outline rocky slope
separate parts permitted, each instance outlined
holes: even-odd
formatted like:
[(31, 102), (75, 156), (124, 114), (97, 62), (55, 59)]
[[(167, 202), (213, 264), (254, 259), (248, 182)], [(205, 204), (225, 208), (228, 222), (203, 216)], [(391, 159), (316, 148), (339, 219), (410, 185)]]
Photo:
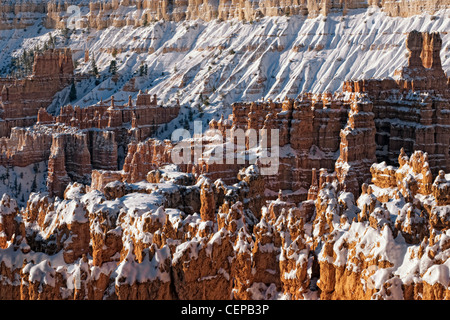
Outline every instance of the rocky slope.
[[(366, 9), (350, 9), (349, 14), (343, 16), (341, 12), (330, 12), (326, 17), (294, 15), (277, 17), (263, 17), (251, 22), (234, 19), (224, 21), (214, 20), (207, 22), (201, 20), (163, 21), (150, 21), (146, 27), (124, 26), (111, 26), (98, 30), (91, 28), (80, 28), (70, 31), (47, 29), (37, 23), (24, 30), (3, 30), (0, 42), (2, 46), (0, 68), (6, 76), (11, 56), (21, 57), (23, 49), (29, 50), (50, 40), (50, 33), (58, 47), (67, 46), (71, 48), (78, 67), (75, 72), (91, 73), (92, 63), (84, 58), (95, 58), (100, 74), (99, 83), (80, 78), (77, 84), (77, 100), (73, 102), (83, 107), (94, 104), (102, 99), (106, 102), (113, 94), (117, 100), (126, 102), (130, 93), (135, 100), (139, 90), (149, 90), (150, 94), (157, 94), (163, 103), (178, 98), (182, 106), (195, 106), (195, 118), (207, 120), (220, 118), (220, 112), (231, 113), (230, 105), (236, 101), (255, 101), (261, 97), (275, 99), (294, 98), (303, 92), (340, 91), (344, 80), (353, 79), (394, 77), (394, 71), (405, 65), (406, 48), (402, 45), (407, 33), (415, 29), (419, 31), (440, 31), (443, 42), (441, 56), (444, 71), (449, 72), (448, 35), (448, 9), (444, 8), (437, 11), (404, 18), (391, 17), (380, 9), (370, 7)], [(61, 104), (67, 103), (68, 91), (58, 96), (50, 111), (56, 112)], [(119, 76), (112, 77), (109, 71), (110, 62), (115, 59)], [(174, 121), (167, 131), (158, 133), (160, 138), (166, 138), (178, 121)], [(182, 108), (179, 120), (188, 116), (189, 109)], [(148, 71), (141, 75), (141, 66), (146, 66)]]
[[(1, 122), (4, 137), (0, 139), (0, 299), (409, 299), (450, 299), (450, 210), (449, 105), (448, 3), (432, 1), (384, 2), (344, 1), (260, 2), (106, 1), (41, 2), (37, 1), (5, 2), (0, 21), (1, 73), (8, 74), (8, 59), (45, 42), (47, 46), (70, 47), (37, 54), (32, 75), (20, 80), (2, 77)], [(233, 154), (233, 161), (243, 157), (244, 163), (219, 164), (213, 161), (216, 151), (231, 146), (213, 135), (231, 130), (280, 129), (280, 156), (276, 174), (264, 175), (267, 165), (263, 151), (247, 142), (244, 150)], [(196, 118), (212, 131), (181, 142), (162, 140), (178, 127), (190, 128)], [(189, 146), (188, 156), (195, 156), (193, 145), (202, 141), (204, 154), (197, 163), (174, 165), (173, 156), (184, 142)], [(80, 5), (81, 14), (73, 31), (66, 30), (68, 4)], [(75, 100), (67, 86), (74, 80)], [(48, 82), (52, 90), (42, 90)], [(95, 59), (99, 72), (93, 71)]]

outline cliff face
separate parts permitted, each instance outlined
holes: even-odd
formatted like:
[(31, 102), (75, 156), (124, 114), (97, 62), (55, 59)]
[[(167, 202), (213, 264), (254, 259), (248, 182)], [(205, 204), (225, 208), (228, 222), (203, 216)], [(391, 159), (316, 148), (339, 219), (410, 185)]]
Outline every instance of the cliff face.
[(72, 53), (70, 49), (51, 49), (41, 54), (36, 53), (33, 66), (33, 74), (25, 79), (17, 80), (6, 78), (0, 79), (0, 83), (2, 87), (0, 106), (0, 136), (8, 136), (12, 128), (16, 126), (26, 127), (33, 125), (36, 121), (39, 108), (46, 108), (50, 105), (55, 94), (69, 85), (73, 77), (73, 68)]
[(372, 102), (365, 97), (355, 99), (351, 105), (348, 122), (345, 128), (340, 132), (340, 154), (335, 165), (335, 169), (338, 179), (343, 185), (343, 189), (356, 195), (358, 195), (360, 187), (370, 176), (369, 168), (372, 163), (376, 162), (376, 149), (375, 136), (376, 132), (374, 120), (373, 106)]
[[(379, 7), (391, 16), (405, 17), (420, 14), (425, 11), (431, 14), (437, 11), (448, 7), (448, 1), (436, 1), (432, 0), (399, 2), (370, 0), (366, 1), (358, 0), (333, 1), (315, 0), (287, 1), (239, 1), (221, 0), (217, 2), (207, 1), (195, 1), (178, 0), (171, 2), (164, 0), (153, 1), (139, 0), (128, 0), (124, 1), (112, 0), (103, 2), (87, 1), (66, 1), (62, 2), (54, 1), (17, 1), (1, 0), (1, 10), (0, 29), (23, 29), (43, 20), (47, 28), (64, 28), (70, 24), (80, 27), (103, 29), (108, 27), (143, 26), (154, 20), (169, 20), (176, 21), (201, 19), (205, 21), (210, 21), (216, 19), (227, 20), (236, 18), (240, 20), (252, 21), (265, 16), (285, 16), (300, 15), (314, 17), (320, 14), (325, 16), (330, 13), (335, 12), (346, 14), (349, 9), (364, 9), (370, 7)], [(77, 5), (80, 9), (80, 16), (76, 16), (77, 12), (68, 12), (69, 5)]]
[[(117, 99), (125, 100), (130, 93), (134, 97), (139, 89), (148, 89), (163, 101), (179, 98), (182, 104), (203, 104), (198, 95), (208, 96), (210, 105), (217, 108), (227, 107), (236, 101), (255, 101), (261, 97), (284, 100), (285, 96), (293, 99), (301, 92), (312, 91), (316, 93), (340, 91), (344, 79), (381, 78), (392, 76), (394, 70), (404, 65), (402, 57), (406, 50), (401, 44), (412, 26), (422, 31), (443, 31), (448, 29), (446, 8), (432, 15), (423, 13), (423, 18), (417, 20), (415, 16), (400, 19), (388, 16), (378, 6), (367, 9), (356, 9), (345, 15), (332, 11), (325, 19), (323, 15), (308, 19), (301, 15), (285, 15), (249, 20), (215, 20), (207, 22), (203, 20), (188, 20), (176, 21), (149, 20), (146, 27), (112, 27), (100, 30), (90, 29), (65, 30), (63, 25), (60, 30), (42, 29), (37, 24), (27, 31), (19, 30), (14, 45), (8, 45), (9, 31), (0, 40), (0, 45), (4, 46), (0, 71), (5, 77), (11, 70), (9, 66), (11, 56), (21, 58), (23, 49), (30, 51), (49, 42), (50, 34), (58, 47), (67, 46), (73, 50), (77, 72), (90, 73), (91, 67), (90, 58), (95, 58), (101, 74), (108, 74), (108, 68), (112, 59), (117, 58), (119, 72), (124, 82), (102, 77), (98, 95), (87, 82), (84, 76), (77, 77), (76, 83), (78, 98), (74, 103), (83, 107), (96, 104), (102, 96), (105, 101), (114, 93)], [(118, 10), (106, 11), (103, 20), (114, 19), (123, 14), (130, 14), (130, 19), (139, 15), (138, 9), (120, 1)], [(81, 8), (82, 16), (89, 12), (88, 1), (75, 1)], [(445, 71), (449, 71), (449, 56), (445, 53), (441, 57)], [(443, 50), (447, 46), (449, 35), (442, 32)], [(148, 73), (139, 75), (141, 64), (148, 64)], [(359, 63), (347, 64), (345, 57), (350, 55)], [(71, 2), (62, 2), (58, 5), (62, 13)], [(158, 63), (163, 55), (166, 62), (164, 67)], [(61, 104), (65, 104), (64, 97), (59, 96)], [(373, 69), (372, 65), (384, 66)], [(52, 111), (60, 106), (54, 105)], [(157, 2), (148, 2), (156, 6)]]
[[(216, 19), (224, 20), (235, 19), (251, 21), (267, 16), (285, 16), (299, 15), (315, 17), (321, 14), (325, 16), (333, 11), (346, 14), (349, 9), (367, 8), (372, 6), (380, 7), (391, 16), (399, 16), (403, 17), (420, 14), (425, 10), (431, 14), (441, 9), (448, 7), (449, 3), (445, 1), (410, 1), (406, 2), (346, 0), (342, 1), (307, 0), (295, 1), (232, 1), (228, 0), (212, 1), (194, 1), (178, 0), (171, 2), (166, 0), (150, 1), (135, 0), (119, 1), (112, 1), (99, 3), (91, 2), (82, 4), (82, 13), (76, 22), (81, 27), (87, 27), (101, 29), (111, 26), (119, 27), (128, 26), (144, 26), (150, 22), (161, 19), (176, 21), (201, 19), (205, 21), (210, 21)], [(47, 15), (45, 21), (47, 27), (64, 28), (71, 16), (66, 11), (71, 2), (66, 2), (62, 5), (49, 1), (47, 7)]]
[(55, 116), (51, 116), (44, 108), (39, 109), (37, 121), (38, 124), (61, 124), (82, 129), (107, 129), (114, 132), (117, 136), (117, 143), (126, 144), (126, 141), (119, 141), (120, 137), (126, 135), (131, 136), (139, 141), (144, 140), (156, 132), (160, 125), (169, 122), (178, 116), (180, 110), (180, 106), (178, 102), (169, 106), (165, 106), (158, 104), (156, 95), (152, 95), (139, 91), (134, 102), (130, 95), (127, 103), (122, 105), (116, 103), (112, 95), (108, 103), (101, 101), (94, 105), (84, 107), (68, 105), (61, 107), (59, 115)]
[(447, 139), (449, 127), (449, 120), (447, 112), (449, 105), (449, 85), (448, 78), (442, 69), (440, 54), (442, 50), (442, 41), (439, 33), (422, 33), (414, 31), (409, 33), (406, 42), (406, 46), (409, 52), (408, 65), (395, 72), (395, 79), (385, 80), (375, 80), (349, 81), (345, 82), (343, 88), (344, 92), (364, 93), (372, 102), (376, 131), (375, 138), (377, 146), (376, 156), (379, 161), (385, 161), (391, 164), (396, 164), (398, 155), (402, 147), (408, 154), (418, 149), (428, 153), (430, 166), (435, 175), (439, 169), (449, 170), (448, 144)]
[(4, 0), (1, 1), (0, 10), (1, 15), (0, 22), (0, 30), (17, 29), (21, 29), (29, 27), (45, 18), (47, 11), (47, 5), (46, 1), (30, 1), (24, 0), (14, 1)]
[[(0, 117), (0, 132), (7, 136), (0, 139), (0, 165), (7, 167), (23, 167), (49, 160), (47, 188), (50, 194), (61, 197), (69, 182), (80, 182), (86, 184), (90, 182), (92, 169), (105, 170), (117, 170), (122, 160), (119, 156), (118, 149), (126, 151), (130, 142), (140, 142), (155, 132), (161, 124), (169, 122), (178, 116), (180, 107), (178, 103), (173, 106), (158, 106), (156, 95), (139, 92), (135, 101), (130, 96), (127, 105), (115, 104), (113, 96), (109, 105), (101, 103), (85, 108), (68, 106), (62, 107), (58, 116), (52, 116), (46, 110), (56, 92), (64, 88), (72, 78), (74, 70), (71, 51), (66, 49), (47, 50), (42, 54), (36, 54), (32, 75), (22, 80), (1, 79), (0, 82), (4, 84), (0, 104)], [(21, 128), (15, 126), (28, 127)]]

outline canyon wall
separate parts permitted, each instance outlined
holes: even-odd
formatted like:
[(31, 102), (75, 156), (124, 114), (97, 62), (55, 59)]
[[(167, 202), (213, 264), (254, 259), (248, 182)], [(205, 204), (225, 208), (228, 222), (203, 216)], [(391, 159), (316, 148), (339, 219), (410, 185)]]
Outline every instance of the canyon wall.
[[(401, 2), (369, 0), (347, 0), (343, 1), (309, 0), (273, 1), (264, 0), (256, 1), (239, 1), (222, 0), (217, 2), (205, 1), (193, 1), (179, 0), (172, 2), (165, 0), (114, 0), (102, 2), (73, 0), (69, 1), (19, 1), (1, 0), (1, 8), (0, 29), (22, 29), (31, 26), (37, 22), (43, 20), (47, 28), (64, 28), (72, 24), (76, 27), (102, 29), (112, 26), (118, 27), (129, 26), (143, 26), (155, 20), (167, 20), (180, 21), (185, 19), (210, 21), (216, 19), (226, 20), (236, 18), (249, 21), (266, 16), (302, 15), (312, 17), (321, 14), (325, 16), (332, 12), (347, 14), (349, 9), (357, 9), (373, 7), (379, 7), (389, 15), (405, 17), (419, 14), (426, 12), (432, 14), (438, 10), (448, 8), (449, 4), (448, 0), (442, 1), (427, 0), (423, 1), (405, 1)], [(67, 12), (70, 5), (80, 6), (80, 16), (76, 16), (78, 11)]]
[(0, 79), (2, 87), (0, 103), (0, 136), (8, 136), (12, 128), (16, 126), (24, 127), (33, 125), (36, 121), (39, 108), (47, 108), (51, 103), (55, 94), (69, 85), (73, 78), (73, 68), (72, 54), (70, 49), (51, 49), (41, 53), (36, 53), (33, 66), (33, 74), (27, 78), (21, 79)]
[(78, 24), (79, 27), (86, 27), (102, 29), (112, 26), (116, 27), (131, 26), (144, 26), (151, 22), (164, 19), (176, 21), (201, 19), (205, 21), (210, 21), (216, 19), (224, 20), (233, 19), (252, 21), (267, 16), (301, 15), (311, 17), (315, 17), (321, 14), (325, 16), (332, 12), (347, 14), (349, 9), (357, 9), (373, 7), (381, 7), (388, 15), (405, 17), (423, 13), (425, 11), (431, 14), (441, 9), (448, 8), (450, 3), (446, 1), (414, 1), (400, 2), (368, 0), (369, 1), (353, 0), (337, 1), (315, 0), (271, 1), (266, 0), (254, 1), (238, 1), (222, 0), (217, 2), (205, 1), (194, 1), (178, 0), (171, 2), (164, 0), (134, 0), (114, 1), (104, 2), (83, 2), (73, 1), (73, 3), (82, 7), (80, 16), (74, 21), (72, 16), (66, 10), (72, 3), (68, 2), (61, 3), (57, 1), (52, 1), (48, 3), (45, 23), (48, 28), (64, 28), (70, 23)]
[(409, 154), (415, 150), (423, 150), (429, 154), (429, 162), (434, 175), (441, 169), (448, 170), (450, 166), (448, 150), (450, 146), (449, 136), (450, 122), (448, 111), (450, 104), (450, 83), (447, 76), (442, 69), (440, 55), (442, 43), (439, 33), (430, 34), (413, 31), (409, 33), (406, 43), (409, 52), (408, 65), (396, 71), (394, 79), (376, 80), (346, 81), (343, 87), (343, 92), (361, 93), (366, 95), (372, 102), (376, 132), (375, 136), (377, 147), (376, 153), (378, 161), (385, 161), (389, 164), (397, 164), (397, 157), (402, 147)]
[[(240, 152), (248, 148), (248, 140), (244, 136), (244, 131), (251, 129), (256, 131), (257, 139), (261, 139), (260, 130), (278, 129), (280, 138), (279, 144), (280, 150), (279, 168), (278, 175), (270, 175), (264, 176), (265, 194), (272, 198), (276, 198), (279, 190), (296, 190), (296, 192), (286, 193), (286, 197), (295, 202), (306, 200), (308, 190), (312, 176), (311, 172), (312, 168), (327, 168), (333, 172), (340, 142), (339, 132), (347, 120), (347, 112), (350, 102), (344, 100), (341, 95), (333, 96), (329, 94), (319, 95), (306, 94), (299, 99), (287, 99), (282, 102), (275, 102), (271, 101), (233, 104), (233, 112), (229, 119), (211, 120), (210, 125), (211, 131), (206, 133), (203, 137), (188, 139), (174, 149), (174, 145), (168, 141), (156, 141), (152, 139), (136, 145), (130, 145), (123, 169), (122, 179), (132, 182), (136, 182), (145, 178), (148, 171), (163, 165), (172, 163), (172, 152), (178, 157), (181, 145), (189, 154), (188, 161), (178, 165), (182, 171), (205, 176), (212, 180), (220, 179), (227, 184), (235, 184), (238, 172), (244, 167), (258, 162), (249, 160), (248, 156), (241, 156)], [(231, 136), (234, 141), (231, 145), (222, 140), (217, 143), (212, 138), (216, 130), (222, 134), (223, 138), (227, 137), (227, 130), (231, 130)], [(215, 159), (213, 149), (218, 147), (224, 154), (232, 149), (233, 158), (231, 163), (220, 153)], [(245, 145), (237, 146), (238, 140), (244, 137), (242, 141)], [(201, 154), (197, 161), (197, 151)], [(269, 141), (268, 148), (272, 146)]]
[(94, 105), (82, 108), (78, 106), (67, 105), (62, 107), (58, 116), (52, 116), (43, 108), (39, 109), (37, 120), (37, 124), (61, 124), (76, 128), (83, 130), (96, 129), (107, 129), (115, 132), (119, 144), (126, 146), (129, 141), (120, 141), (123, 137), (128, 135), (133, 137), (140, 141), (144, 140), (154, 134), (161, 124), (166, 124), (178, 116), (180, 108), (179, 102), (173, 105), (167, 106), (157, 104), (157, 96), (140, 91), (137, 96), (134, 103), (130, 95), (126, 105), (120, 105), (116, 104), (113, 96), (107, 101), (101, 101)]
[(0, 7), (0, 30), (17, 29), (23, 29), (29, 27), (33, 25), (37, 22), (42, 20), (46, 16), (48, 4), (44, 1), (32, 1), (22, 0), (16, 1), (2, 0)]
[(53, 96), (73, 81), (73, 71), (72, 52), (68, 49), (51, 49), (41, 54), (36, 53), (33, 66), (33, 75), (22, 80), (0, 79), (3, 86), (0, 103), (0, 142), (1, 148), (0, 165), (7, 167), (16, 166), (22, 167), (49, 160), (48, 181), (47, 185), (50, 195), (57, 195), (61, 197), (67, 184), (72, 181), (89, 183), (92, 169), (107, 170), (117, 170), (120, 161), (118, 153), (119, 146), (126, 152), (130, 141), (142, 141), (154, 133), (162, 123), (166, 123), (178, 116), (180, 106), (158, 106), (156, 95), (139, 92), (134, 103), (130, 97), (127, 105), (116, 105), (112, 96), (109, 105), (102, 103), (84, 108), (69, 105), (62, 107), (58, 116), (50, 115), (45, 109), (51, 104)]
[[(156, 106), (156, 100), (154, 106), (139, 105), (135, 108), (131, 106), (113, 108), (115, 107), (94, 106), (82, 109), (70, 106), (62, 108), (60, 115), (55, 117), (50, 115), (42, 108), (38, 111), (37, 124), (26, 128), (13, 128), (10, 137), (0, 138), (0, 165), (7, 167), (17, 166), (22, 167), (48, 160), (48, 179), (47, 186), (49, 194), (61, 196), (69, 182), (90, 183), (92, 170), (117, 170), (119, 166), (119, 158), (118, 149), (120, 145), (127, 152), (128, 148), (134, 149), (132, 142), (137, 143), (147, 137), (157, 129), (160, 124), (174, 118), (178, 114), (179, 106), (170, 107)], [(130, 172), (131, 181), (137, 181), (146, 177), (147, 172), (156, 167), (143, 167), (141, 160), (134, 160), (139, 168), (147, 170), (144, 176), (136, 176), (136, 173)], [(132, 158), (125, 158), (125, 169), (129, 166), (127, 162)], [(142, 102), (143, 95), (138, 95), (138, 103)], [(140, 125), (136, 126), (133, 121), (140, 121)], [(148, 156), (154, 156), (153, 153), (144, 152)]]

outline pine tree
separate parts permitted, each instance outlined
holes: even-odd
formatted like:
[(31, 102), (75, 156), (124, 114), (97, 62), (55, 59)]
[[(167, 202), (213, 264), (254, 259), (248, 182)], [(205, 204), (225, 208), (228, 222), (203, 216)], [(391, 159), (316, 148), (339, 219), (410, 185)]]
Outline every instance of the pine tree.
[(71, 103), (77, 99), (77, 93), (75, 84), (74, 80), (72, 80), (71, 87), (69, 95), (69, 99)]
[(146, 27), (148, 24), (148, 18), (146, 13), (144, 16), (143, 26)]
[(31, 188), (31, 192), (35, 192), (37, 191), (37, 187), (36, 176), (35, 176), (32, 183)]
[(148, 73), (148, 65), (146, 64), (141, 64), (141, 66), (139, 68), (139, 75), (142, 76), (147, 75)]
[(62, 30), (62, 34), (63, 36), (66, 40), (70, 38), (70, 31), (67, 27)]
[(203, 117), (204, 113), (203, 109), (201, 105), (197, 105), (198, 113), (201, 119)]
[(109, 73), (112, 75), (115, 75), (117, 72), (117, 62), (116, 60), (112, 60), (110, 63), (109, 69)]
[(190, 126), (190, 124), (187, 118), (185, 116), (184, 121), (184, 128), (185, 130), (189, 130)]
[(92, 57), (91, 60), (91, 73), (96, 77), (100, 76), (99, 75), (98, 69), (96, 63), (95, 58)]
[(47, 43), (48, 43), (48, 47), (54, 48), (55, 46), (55, 40), (50, 32), (49, 37), (49, 39)]

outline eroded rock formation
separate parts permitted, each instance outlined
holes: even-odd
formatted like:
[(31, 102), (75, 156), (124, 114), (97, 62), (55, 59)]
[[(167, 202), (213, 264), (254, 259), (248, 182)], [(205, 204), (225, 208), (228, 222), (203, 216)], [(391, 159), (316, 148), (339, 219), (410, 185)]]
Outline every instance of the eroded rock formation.
[(0, 124), (0, 137), (8, 136), (12, 127), (18, 126), (23, 127), (29, 126), (36, 123), (39, 108), (46, 108), (50, 105), (55, 94), (70, 84), (73, 78), (73, 68), (72, 54), (70, 49), (50, 49), (42, 53), (36, 53), (33, 66), (33, 74), (26, 78), (19, 80), (4, 78), (0, 79), (0, 84), (2, 88), (0, 106), (0, 117), (3, 121)]
[[(210, 21), (216, 19), (226, 20), (236, 18), (242, 20), (252, 21), (267, 16), (299, 15), (315, 17), (320, 14), (325, 15), (337, 12), (346, 15), (349, 9), (367, 8), (371, 6), (380, 7), (391, 16), (400, 16), (404, 17), (422, 13), (425, 10), (431, 14), (445, 7), (449, 3), (432, 1), (389, 2), (351, 0), (341, 1), (310, 0), (297, 2), (291, 1), (270, 1), (264, 0), (253, 2), (249, 1), (237, 2), (226, 0), (215, 2), (202, 1), (198, 2), (192, 2), (184, 0), (177, 0), (172, 3), (164, 0), (160, 1), (144, 1), (138, 0), (114, 1), (81, 3), (80, 16), (73, 22), (73, 12), (66, 11), (71, 4), (70, 0), (61, 4), (61, 3), (50, 1), (47, 7), (47, 15), (44, 21), (47, 27), (65, 28), (70, 22), (80, 27), (86, 27), (102, 29), (112, 26), (118, 27), (129, 26), (144, 26), (150, 22), (163, 19), (176, 21), (201, 19), (205, 21)], [(130, 8), (134, 9), (131, 14), (128, 10), (119, 10), (123, 8)]]
[[(247, 181), (258, 181), (259, 171), (255, 167), (241, 172), (241, 182), (231, 186), (199, 176), (196, 183), (190, 175), (170, 167), (148, 174), (150, 182), (134, 184), (113, 182), (104, 186), (104, 193), (94, 190), (89, 191), (81, 184), (72, 184), (65, 190), (63, 199), (54, 199), (45, 194), (33, 194), (22, 212), (6, 194), (1, 201), (1, 229), (5, 235), (2, 245), (2, 256), (15, 256), (13, 260), (2, 260), (2, 298), (41, 299), (233, 299), (378, 299), (441, 299), (449, 296), (446, 278), (448, 267), (449, 209), (442, 201), (448, 180), (443, 172), (437, 176), (431, 187), (430, 178), (422, 179), (422, 172), (431, 174), (423, 152), (417, 151), (407, 159), (404, 153), (401, 168), (390, 170), (384, 163), (372, 166), (372, 185), (363, 184), (361, 195), (356, 200), (351, 192), (343, 190), (335, 175), (322, 173), (312, 214), (306, 214), (300, 205), (285, 200), (281, 192), (277, 200), (265, 202), (257, 219), (253, 213), (254, 207), (245, 207), (259, 186)], [(417, 188), (421, 193), (405, 192), (405, 183), (412, 189)], [(380, 175), (390, 172), (394, 177), (379, 180)], [(22, 282), (5, 281), (20, 274)], [(417, 177), (415, 185), (409, 176)], [(395, 196), (382, 197), (388, 192)]]
[(409, 51), (408, 65), (397, 71), (395, 79), (350, 81), (344, 83), (343, 92), (365, 93), (372, 103), (376, 130), (377, 159), (393, 165), (397, 164), (397, 158), (401, 148), (409, 154), (418, 149), (428, 153), (430, 169), (435, 175), (441, 169), (448, 170), (450, 166), (448, 152), (449, 142), (447, 138), (450, 122), (447, 111), (450, 107), (449, 82), (442, 68), (439, 54), (441, 50), (442, 43), (439, 33), (430, 34), (413, 31), (407, 36), (406, 45)]
[[(188, 159), (195, 158), (195, 143), (201, 142), (209, 157), (201, 157), (198, 163), (174, 164), (174, 156), (180, 144), (133, 135), (156, 117), (161, 118), (155, 97), (140, 93), (134, 108), (131, 100), (127, 106), (116, 106), (114, 100), (84, 109), (68, 107), (57, 118), (40, 109), (39, 123), (31, 129), (14, 129), (11, 138), (1, 139), (3, 163), (18, 163), (27, 150), (31, 153), (22, 163), (33, 163), (33, 159), (49, 159), (48, 192), (32, 193), (25, 208), (20, 209), (12, 198), (5, 194), (0, 202), (0, 299), (425, 299), (449, 299), (450, 235), (450, 190), (447, 164), (448, 152), (447, 112), (449, 107), (448, 82), (436, 55), (440, 48), (439, 36), (412, 32), (407, 41), (410, 57), (408, 66), (398, 72), (396, 79), (346, 82), (343, 94), (302, 95), (299, 99), (234, 104), (231, 118), (211, 121), (210, 128), (223, 134), (229, 131), (239, 140), (239, 131), (278, 129), (280, 153), (278, 175), (263, 175), (266, 164), (262, 155), (253, 164), (245, 152), (254, 148), (252, 141), (244, 136), (242, 150), (232, 156), (244, 162), (221, 164), (211, 160), (220, 146), (237, 146), (215, 140), (214, 132), (185, 141)], [(118, 145), (125, 142), (128, 148), (123, 167), (118, 166)], [(122, 131), (124, 123), (131, 124), (130, 135), (134, 138), (130, 144)], [(430, 76), (436, 84), (422, 77)], [(165, 121), (175, 115), (169, 112)]]

